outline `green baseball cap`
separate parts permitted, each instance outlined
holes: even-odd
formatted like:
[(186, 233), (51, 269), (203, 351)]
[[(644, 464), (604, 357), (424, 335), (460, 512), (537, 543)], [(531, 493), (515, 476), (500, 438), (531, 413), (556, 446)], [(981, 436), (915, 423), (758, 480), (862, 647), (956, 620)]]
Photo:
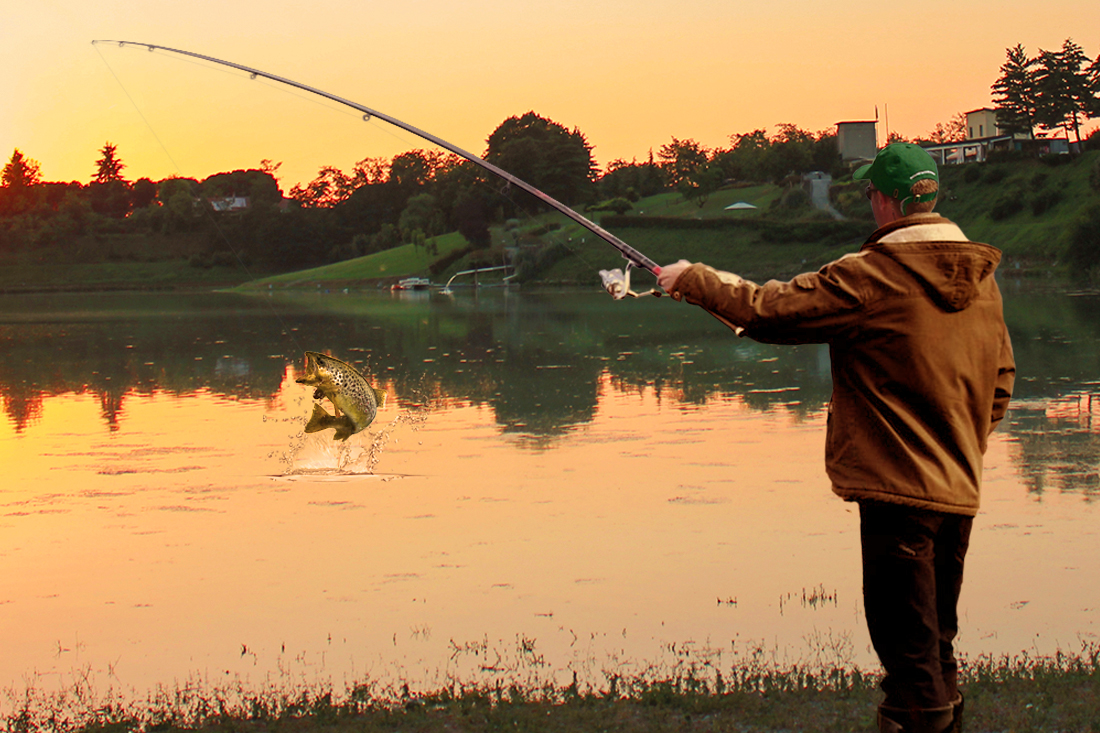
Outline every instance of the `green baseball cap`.
[(938, 170), (935, 161), (928, 152), (919, 146), (911, 143), (893, 143), (879, 151), (873, 163), (865, 165), (855, 171), (852, 178), (858, 180), (867, 179), (878, 190), (904, 204), (909, 201), (917, 203), (935, 200), (938, 191), (914, 196), (911, 189), (915, 182), (930, 179), (938, 182)]

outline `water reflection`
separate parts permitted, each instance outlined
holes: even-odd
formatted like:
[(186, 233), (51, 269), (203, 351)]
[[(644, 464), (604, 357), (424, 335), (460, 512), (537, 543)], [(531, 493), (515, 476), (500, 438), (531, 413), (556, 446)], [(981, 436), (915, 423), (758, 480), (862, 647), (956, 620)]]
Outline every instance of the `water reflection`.
[[(275, 400), (288, 368), (296, 369), (304, 349), (324, 349), (358, 364), (391, 389), (401, 404), (470, 404), (490, 407), (502, 431), (522, 436), (529, 446), (548, 447), (554, 439), (593, 420), (604, 374), (619, 391), (653, 388), (659, 397), (689, 407), (735, 396), (756, 410), (776, 410), (804, 418), (829, 400), (828, 351), (822, 346), (776, 347), (740, 340), (692, 310), (666, 301), (613, 302), (598, 293), (519, 294), (503, 290), (449, 296), (422, 293), (412, 301), (381, 293), (282, 295), (276, 296), (87, 294), (4, 297), (0, 314), (0, 398), (17, 434), (42, 417), (45, 401), (62, 394), (94, 395), (108, 431), (122, 428), (128, 398), (164, 392), (183, 396), (206, 390), (226, 400)], [(1010, 282), (1006, 287), (1006, 312), (1018, 360), (1019, 380), (1007, 430), (1018, 442), (1021, 469), (1036, 494), (1049, 486), (1096, 495), (1095, 409), (1089, 397), (1100, 393), (1100, 310), (1095, 297), (1070, 296)]]
[[(601, 293), (489, 293), (401, 300), (384, 293), (263, 296), (106, 294), (0, 298), (0, 395), (7, 418), (0, 429), (5, 485), (0, 488), (0, 573), (11, 582), (0, 591), (0, 689), (31, 670), (50, 676), (90, 663), (97, 673), (146, 687), (199, 670), (259, 676), (283, 671), (289, 660), (334, 677), (423, 669), (427, 683), (461, 670), (484, 675), (482, 650), (522, 657), (533, 647), (552, 671), (600, 677), (606, 669), (642, 668), (665, 650), (689, 648), (735, 656), (764, 638), (779, 655), (873, 662), (860, 618), (857, 518), (827, 490), (821, 459), (830, 383), (826, 348), (769, 346), (738, 339), (697, 310), (667, 301), (612, 301)], [(1097, 386), (1100, 322), (1096, 301), (1011, 287), (1006, 305), (1021, 374), (1017, 399), (987, 456), (985, 501), (968, 567), (963, 647), (967, 652), (1072, 649), (1078, 634), (1095, 635), (1100, 577), (1090, 505), (1097, 495)], [(378, 476), (280, 477), (288, 455), (330, 466), (344, 459), (328, 441), (301, 435), (311, 393), (292, 381), (305, 349), (326, 350), (362, 365), (395, 401), (355, 443), (361, 452), (380, 439), (385, 445)]]
[(105, 424), (117, 431), (127, 396), (163, 391), (184, 395), (207, 389), (226, 398), (273, 399), (287, 367), (297, 365), (304, 349), (323, 349), (347, 358), (390, 384), (404, 402), (455, 400), (491, 406), (503, 430), (546, 439), (591, 420), (597, 403), (597, 385), (605, 372), (622, 388), (653, 386), (663, 394), (670, 386), (678, 401), (701, 406), (716, 396), (739, 395), (758, 409), (778, 408), (805, 415), (828, 400), (828, 365), (822, 347), (777, 348), (737, 340), (689, 310), (670, 304), (613, 303), (600, 294), (574, 293), (523, 296), (500, 291), (469, 298), (437, 296), (412, 303), (381, 294), (294, 296), (258, 299), (228, 295), (72, 295), (7, 298), (0, 321), (0, 344), (8, 356), (0, 367), (0, 394), (17, 433), (40, 416), (44, 399), (64, 393), (94, 394), (101, 403)]
[(1013, 409), (1010, 429), (1016, 443), (1018, 470), (1030, 493), (1039, 498), (1048, 490), (1082, 494), (1087, 500), (1094, 500), (1100, 493), (1100, 392), (1093, 394), (1074, 394), (1046, 402), (1031, 400), (1022, 402)]

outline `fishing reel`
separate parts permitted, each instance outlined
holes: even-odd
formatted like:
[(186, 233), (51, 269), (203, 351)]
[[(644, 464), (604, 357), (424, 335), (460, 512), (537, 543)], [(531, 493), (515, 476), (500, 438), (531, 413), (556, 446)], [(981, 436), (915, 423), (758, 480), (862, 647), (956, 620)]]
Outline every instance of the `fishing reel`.
[(630, 274), (633, 263), (628, 261), (624, 269), (603, 270), (599, 271), (604, 289), (616, 300), (620, 300), (626, 297), (638, 297), (650, 295), (657, 297), (662, 296), (662, 291), (654, 288), (640, 294), (630, 289)]

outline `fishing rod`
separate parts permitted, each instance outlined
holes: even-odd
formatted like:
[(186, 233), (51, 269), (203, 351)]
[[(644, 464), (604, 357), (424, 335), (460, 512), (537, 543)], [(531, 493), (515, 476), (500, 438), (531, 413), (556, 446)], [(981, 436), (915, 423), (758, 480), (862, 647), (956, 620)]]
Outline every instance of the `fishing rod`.
[(194, 52), (140, 42), (107, 40), (93, 40), (91, 44), (110, 43), (123, 47), (127, 45), (146, 48), (150, 52), (163, 51), (190, 57), (232, 68), (249, 74), (251, 79), (260, 77), (314, 94), (361, 112), (364, 122), (376, 118), (395, 126), (447, 150), (481, 167), (520, 189), (530, 194), (604, 240), (619, 251), (627, 262), (624, 269), (600, 270), (604, 289), (616, 299), (650, 294), (659, 296), (661, 291), (654, 289), (642, 294), (630, 289), (630, 272), (632, 267), (644, 269), (656, 276), (662, 271), (657, 263), (598, 225), (547, 194), (504, 170), (469, 152), (434, 135), (386, 114), (308, 85), (253, 68)]

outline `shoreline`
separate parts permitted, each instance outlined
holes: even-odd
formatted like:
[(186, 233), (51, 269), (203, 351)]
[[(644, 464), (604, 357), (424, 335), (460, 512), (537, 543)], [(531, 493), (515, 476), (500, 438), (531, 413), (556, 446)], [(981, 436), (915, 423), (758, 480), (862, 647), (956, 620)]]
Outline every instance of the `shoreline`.
[[(437, 689), (416, 692), (398, 680), (387, 683), (369, 679), (351, 683), (343, 690), (299, 681), (286, 690), (267, 685), (257, 692), (229, 681), (221, 687), (158, 688), (143, 699), (127, 700), (114, 688), (101, 695), (91, 686), (74, 681), (75, 689), (51, 694), (35, 689), (3, 691), (15, 706), (0, 716), (5, 730), (23, 733), (106, 733), (198, 731), (244, 733), (290, 732), (465, 731), (472, 733), (507, 730), (546, 731), (613, 730), (625, 733), (686, 730), (767, 733), (808, 730), (844, 732), (873, 729), (875, 710), (882, 698), (879, 675), (841, 667), (772, 669), (750, 664), (726, 670), (688, 666), (662, 678), (626, 678), (606, 673), (607, 684), (597, 689), (574, 683), (564, 686), (501, 679), (478, 684), (452, 680)], [(966, 696), (966, 729), (978, 733), (1001, 731), (1095, 731), (1095, 711), (1100, 709), (1100, 645), (1083, 643), (1081, 653), (1050, 656), (960, 659), (961, 688)]]

